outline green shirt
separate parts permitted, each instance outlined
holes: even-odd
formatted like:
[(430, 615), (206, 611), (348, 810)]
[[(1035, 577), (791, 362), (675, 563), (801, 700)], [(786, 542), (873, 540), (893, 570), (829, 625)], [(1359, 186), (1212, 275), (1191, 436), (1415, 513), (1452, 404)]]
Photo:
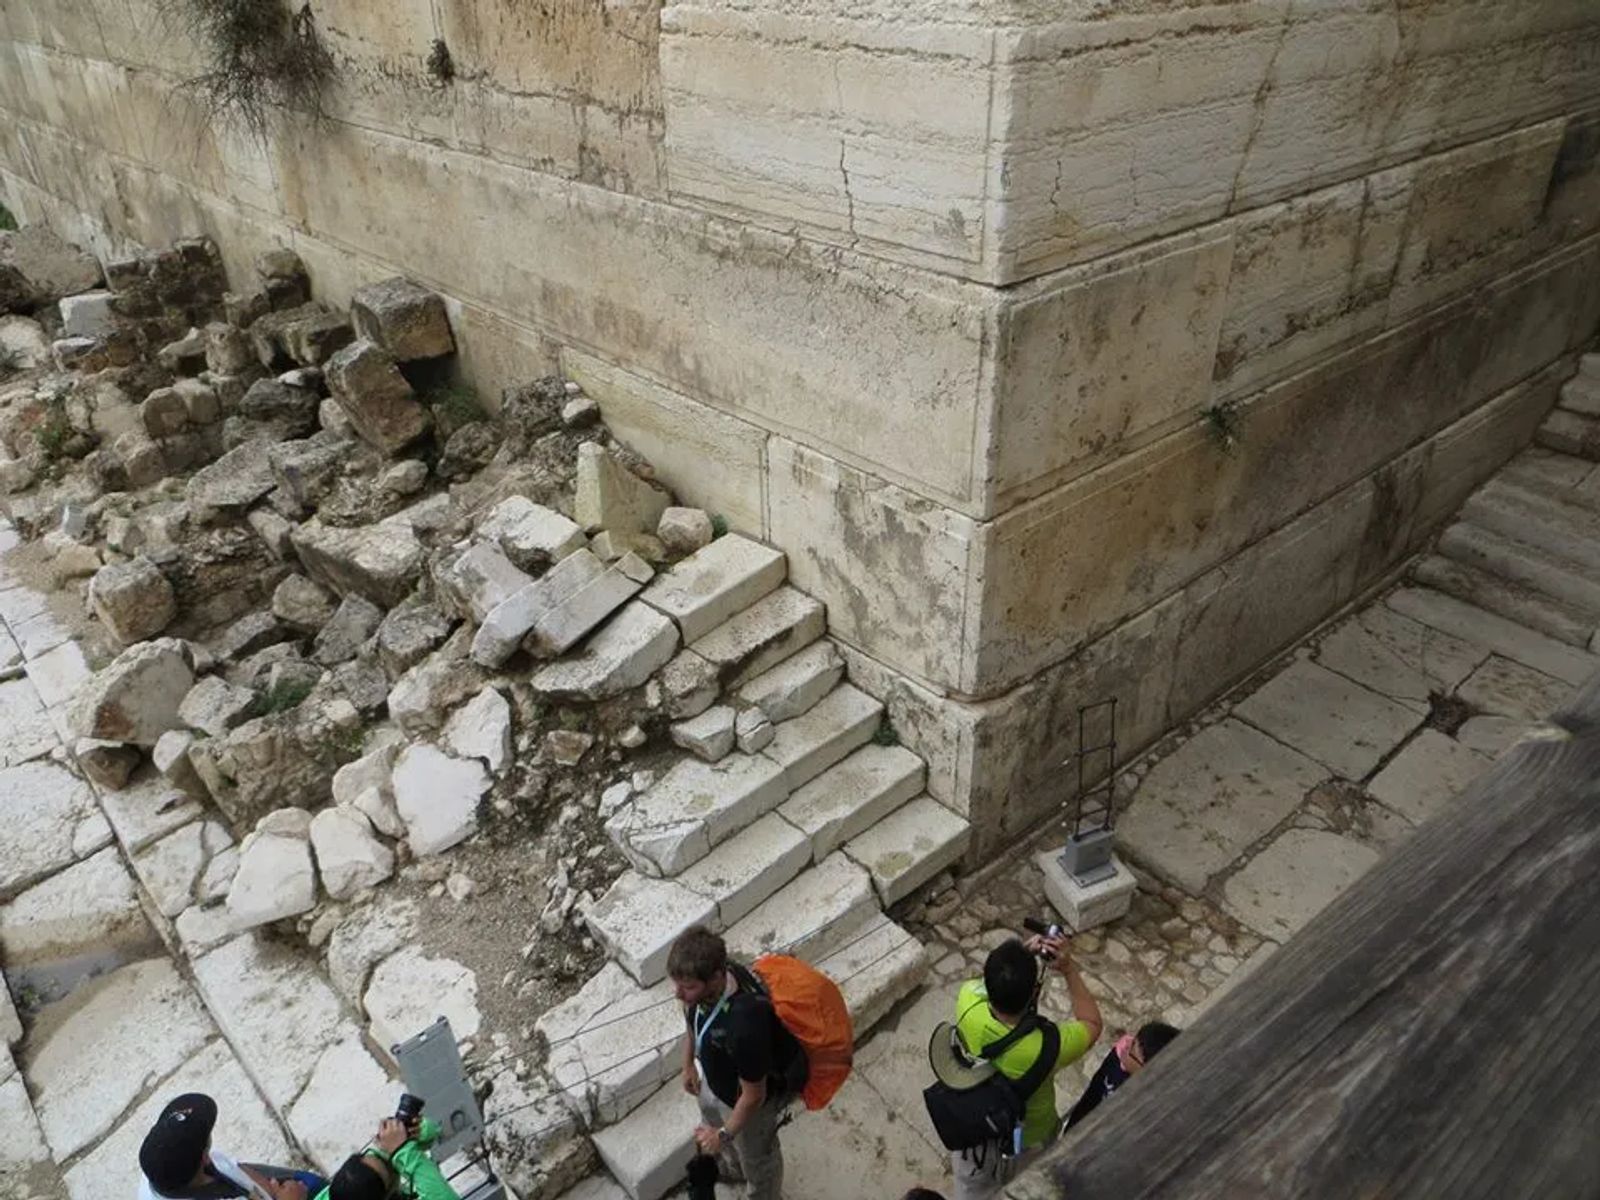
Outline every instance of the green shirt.
[[(956, 1007), (956, 1025), (963, 1044), (974, 1055), (1010, 1032), (1010, 1027), (994, 1017), (988, 1006), (986, 988), (981, 980), (968, 980), (960, 986)], [(1049, 1078), (1027, 1099), (1023, 1127), (1023, 1149), (1037, 1148), (1051, 1141), (1060, 1122), (1053, 1078)], [(1020, 1079), (1036, 1061), (1042, 1049), (1043, 1035), (1033, 1031), (1002, 1053), (995, 1062), (998, 1070), (1009, 1079)], [(1090, 1047), (1093, 1040), (1087, 1026), (1078, 1020), (1059, 1023), (1060, 1047), (1056, 1063), (1050, 1075), (1081, 1057)]]
[[(420, 1124), (417, 1138), (407, 1141), (392, 1155), (391, 1164), (399, 1179), (393, 1195), (421, 1200), (459, 1200), (458, 1195), (445, 1179), (427, 1149), (439, 1137), (440, 1127), (437, 1122), (425, 1117)], [(330, 1200), (330, 1187), (324, 1187), (313, 1200)]]

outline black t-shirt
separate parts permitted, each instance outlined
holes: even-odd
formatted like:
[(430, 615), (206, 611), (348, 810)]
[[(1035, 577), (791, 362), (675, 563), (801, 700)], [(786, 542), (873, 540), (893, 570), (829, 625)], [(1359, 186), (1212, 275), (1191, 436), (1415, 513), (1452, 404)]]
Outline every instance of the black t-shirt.
[(740, 1081), (767, 1081), (769, 1092), (796, 1093), (806, 1084), (807, 1068), (803, 1048), (776, 1015), (767, 997), (761, 993), (753, 976), (742, 967), (729, 966), (739, 986), (713, 1018), (716, 1002), (686, 1010), (686, 1022), (692, 1039), (698, 1023), (704, 1029), (696, 1051), (710, 1089), (722, 1103), (731, 1106), (737, 1102)]
[(1083, 1119), (1130, 1077), (1123, 1067), (1119, 1056), (1114, 1048), (1108, 1054), (1067, 1117), (1064, 1128), (1069, 1128)]

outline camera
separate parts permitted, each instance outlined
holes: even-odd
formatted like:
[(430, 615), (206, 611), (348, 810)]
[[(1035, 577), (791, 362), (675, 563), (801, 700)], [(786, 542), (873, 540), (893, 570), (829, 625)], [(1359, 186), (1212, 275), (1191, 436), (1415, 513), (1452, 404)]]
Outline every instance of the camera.
[[(1068, 931), (1058, 924), (1048, 923), (1032, 917), (1027, 917), (1022, 920), (1023, 927), (1031, 933), (1037, 934), (1050, 938), (1063, 938), (1068, 935)], [(1055, 955), (1049, 952), (1041, 951), (1038, 956), (1045, 960), (1053, 960)]]
[(422, 1097), (409, 1093), (403, 1093), (399, 1100), (394, 1118), (410, 1129), (421, 1116), (426, 1103)]

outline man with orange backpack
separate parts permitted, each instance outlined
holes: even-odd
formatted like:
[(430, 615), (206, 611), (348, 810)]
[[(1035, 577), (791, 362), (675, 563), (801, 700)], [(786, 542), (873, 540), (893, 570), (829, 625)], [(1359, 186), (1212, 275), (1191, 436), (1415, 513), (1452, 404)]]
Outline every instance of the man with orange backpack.
[[(758, 973), (728, 960), (724, 940), (700, 925), (682, 933), (670, 950), (667, 967), (678, 1000), (685, 1005), (686, 1019), (682, 1081), (684, 1090), (698, 1099), (703, 1120), (693, 1133), (700, 1152), (711, 1156), (731, 1147), (745, 1178), (749, 1200), (780, 1200), (784, 1165), (777, 1131), (787, 1105), (807, 1087), (809, 1072), (807, 1049), (779, 1016), (782, 1005)], [(808, 969), (790, 959), (758, 959), (758, 970), (770, 962)]]

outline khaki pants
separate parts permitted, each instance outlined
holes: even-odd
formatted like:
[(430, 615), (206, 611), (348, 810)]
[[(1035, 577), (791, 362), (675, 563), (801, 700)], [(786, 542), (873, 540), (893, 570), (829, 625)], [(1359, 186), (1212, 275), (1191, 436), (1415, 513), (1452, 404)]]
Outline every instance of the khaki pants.
[[(730, 1148), (745, 1179), (748, 1200), (781, 1200), (784, 1167), (782, 1153), (778, 1138), (778, 1125), (791, 1098), (786, 1096), (770, 1096), (733, 1137)], [(721, 1128), (731, 1112), (710, 1090), (701, 1071), (698, 1101), (703, 1119), (714, 1128)]]
[(1016, 1157), (1003, 1157), (996, 1147), (990, 1146), (980, 1166), (971, 1153), (952, 1152), (950, 1158), (954, 1181), (955, 1200), (987, 1200), (998, 1195), (1003, 1187), (1014, 1177), (1029, 1166), (1044, 1147), (1031, 1149)]

